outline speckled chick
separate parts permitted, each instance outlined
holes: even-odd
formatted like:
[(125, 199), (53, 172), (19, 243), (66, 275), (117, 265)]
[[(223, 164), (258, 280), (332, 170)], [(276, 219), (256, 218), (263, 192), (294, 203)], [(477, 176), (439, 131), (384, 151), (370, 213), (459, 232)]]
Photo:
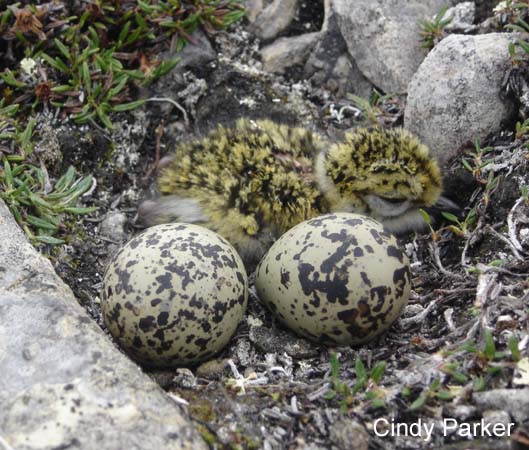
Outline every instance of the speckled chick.
[(147, 226), (165, 222), (178, 221), (201, 224), (219, 233), (235, 246), (246, 265), (255, 265), (275, 240), (293, 226), (307, 219), (329, 212), (354, 212), (368, 215), (382, 222), (389, 232), (400, 233), (425, 226), (418, 209), (435, 204), (443, 190), (439, 167), (428, 151), (414, 136), (402, 129), (357, 129), (346, 134), (342, 142), (329, 143), (319, 135), (307, 129), (278, 124), (268, 120), (253, 121), (241, 118), (233, 128), (219, 127), (204, 138), (179, 145), (173, 155), (171, 162), (161, 170), (158, 181), (161, 198), (144, 202), (138, 210), (138, 223)]

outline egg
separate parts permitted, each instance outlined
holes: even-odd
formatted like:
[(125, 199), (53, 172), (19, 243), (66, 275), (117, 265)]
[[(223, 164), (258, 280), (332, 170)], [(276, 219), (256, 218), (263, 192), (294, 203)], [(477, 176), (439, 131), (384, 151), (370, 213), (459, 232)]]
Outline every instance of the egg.
[(104, 275), (101, 299), (102, 312), (105, 325), (120, 346), (138, 362), (155, 367), (171, 367), (189, 365), (208, 359), (218, 352), (228, 343), (244, 314), (247, 305), (248, 283), (243, 263), (234, 248), (224, 239), (214, 232), (196, 225), (177, 223), (171, 223), (149, 228), (131, 240), (118, 252), (109, 265)]
[(398, 317), (409, 298), (411, 283), (411, 275), (408, 258), (398, 246), (395, 237), (387, 232), (380, 223), (369, 217), (347, 213), (336, 213), (321, 216), (305, 221), (289, 230), (277, 240), (265, 255), (256, 269), (255, 285), (258, 296), (278, 318), (284, 324), (299, 334), (311, 340), (327, 344), (354, 345), (367, 342), (386, 330)]

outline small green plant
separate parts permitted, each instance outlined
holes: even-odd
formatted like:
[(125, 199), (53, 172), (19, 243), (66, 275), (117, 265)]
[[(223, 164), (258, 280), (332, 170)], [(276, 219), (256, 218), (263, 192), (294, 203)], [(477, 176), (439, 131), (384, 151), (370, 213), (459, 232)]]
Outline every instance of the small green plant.
[(517, 338), (513, 335), (512, 334), (509, 338), (508, 343), (508, 348), (511, 355), (512, 361), (516, 362), (520, 361), (521, 357), (521, 353), (519, 349), (519, 343)]
[(107, 130), (112, 128), (111, 115), (140, 107), (146, 100), (138, 99), (138, 91), (173, 69), (178, 62), (178, 56), (168, 59), (161, 54), (174, 54), (188, 42), (193, 42), (192, 34), (200, 26), (207, 34), (224, 28), (241, 19), (245, 12), (240, 0), (134, 0), (128, 1), (94, 0), (89, 2), (68, 2), (60, 8), (51, 8), (47, 5), (13, 3), (0, 5), (0, 44), (9, 49), (9, 57), (0, 60), (0, 195), (33, 243), (61, 244), (68, 216), (93, 212), (94, 208), (77, 208), (78, 199), (92, 186), (92, 177), (78, 177), (71, 166), (56, 182), (48, 176), (47, 170), (32, 153), (36, 111), (56, 108), (63, 118), (70, 117), (78, 123), (102, 124)]
[(445, 212), (441, 212), (441, 215), (448, 221), (452, 223), (447, 228), (451, 231), (458, 236), (463, 237), (468, 237), (472, 229), (476, 222), (477, 218), (476, 208), (475, 207), (470, 210), (462, 221), (458, 219), (458, 217), (451, 213)]
[(485, 330), (483, 334), (483, 342), (479, 347), (475, 340), (469, 340), (463, 344), (454, 356), (461, 361), (467, 361), (473, 358), (474, 364), (467, 364), (468, 367), (472, 367), (472, 374), (468, 372), (466, 374), (461, 371), (456, 363), (446, 364), (441, 369), (459, 383), (464, 384), (471, 378), (480, 385), (484, 383), (478, 379), (483, 378), (485, 384), (490, 376), (496, 376), (505, 375), (503, 369), (509, 367), (512, 363), (520, 360), (521, 356), (519, 349), (519, 343), (515, 336), (510, 337), (505, 351), (498, 351), (493, 335), (490, 330)]
[(384, 393), (378, 386), (385, 370), (385, 363), (381, 361), (376, 364), (369, 372), (360, 358), (356, 358), (355, 365), (356, 380), (352, 388), (346, 383), (341, 380), (339, 374), (339, 361), (337, 355), (333, 353), (330, 357), (332, 387), (324, 397), (329, 401), (338, 397), (341, 411), (345, 413), (353, 403), (355, 395), (363, 391), (365, 398), (369, 403), (372, 408), (380, 408), (386, 406), (383, 399)]
[(14, 117), (18, 109), (17, 104), (5, 107), (0, 100), (0, 197), (7, 205), (18, 223), (33, 243), (50, 244), (54, 245), (64, 243), (62, 239), (55, 237), (59, 233), (65, 231), (63, 220), (67, 215), (77, 215), (93, 212), (96, 208), (83, 208), (77, 206), (78, 199), (92, 186), (92, 177), (77, 178), (73, 167), (69, 168), (63, 176), (53, 184), (49, 178), (46, 170), (38, 166), (31, 160), (33, 148), (32, 137), (36, 121), (30, 119), (25, 127), (21, 128)]
[[(425, 406), (431, 401), (436, 399), (443, 401), (448, 401), (452, 400), (453, 396), (452, 392), (443, 388), (440, 379), (437, 378), (415, 398), (415, 400), (410, 404), (409, 409), (413, 411), (417, 411), (422, 409)], [(411, 394), (409, 392), (403, 389), (403, 396), (407, 397)]]
[(444, 18), (444, 17), (449, 7), (445, 6), (439, 10), (439, 11), (432, 20), (423, 20), (419, 22), (420, 30), (419, 34), (423, 49), (424, 48), (431, 49), (445, 36), (444, 29), (451, 21), (451, 18)]
[(425, 210), (421, 209), (419, 209), (419, 211), (424, 221), (428, 227), (430, 231), (430, 235), (432, 239), (432, 241), (437, 242), (440, 238), (440, 232), (435, 230), (434, 229), (432, 225), (432, 220), (430, 216)]
[(92, 186), (92, 177), (77, 178), (73, 167), (69, 168), (66, 172), (54, 185), (50, 193), (45, 172), (32, 164), (20, 163), (11, 164), (6, 157), (2, 157), (3, 170), (0, 174), (0, 198), (5, 201), (16, 220), (34, 244), (39, 243), (56, 245), (64, 243), (64, 239), (53, 237), (58, 233), (65, 230), (63, 219), (66, 214), (85, 214), (97, 210), (92, 207), (86, 208), (76, 206), (79, 198)]
[(484, 184), (488, 184), (488, 179), (483, 178), (482, 174), (484, 168), (488, 166), (491, 162), (491, 160), (485, 158), (487, 154), (493, 150), (493, 148), (489, 146), (485, 147), (481, 147), (480, 141), (476, 140), (474, 145), (475, 149), (474, 151), (469, 153), (469, 156), (473, 159), (469, 159), (464, 157), (463, 156), (462, 161), (463, 166), (468, 170), (479, 183)]
[(339, 399), (340, 410), (345, 414), (353, 402), (353, 397), (351, 389), (347, 383), (340, 381), (339, 370), (339, 361), (336, 354), (332, 353), (330, 356), (330, 362), (331, 374), (332, 388), (325, 394), (324, 398), (328, 400)]
[[(410, 410), (420, 410), (426, 405), (437, 400), (442, 401), (448, 401), (453, 399), (455, 394), (464, 386), (471, 386), (474, 391), (483, 391), (497, 377), (507, 376), (507, 368), (512, 369), (513, 365), (521, 359), (518, 340), (512, 335), (509, 340), (506, 351), (498, 351), (493, 335), (488, 329), (483, 332), (483, 341), (481, 345), (477, 344), (475, 340), (468, 340), (455, 351), (444, 352), (444, 357), (448, 360), (438, 368), (449, 378), (443, 383), (440, 378), (436, 378), (433, 382), (420, 393), (410, 405)], [(401, 393), (405, 398), (411, 398), (411, 391), (408, 387), (404, 387)]]
[[(518, 32), (525, 34), (529, 31), (529, 25), (523, 18), (524, 13), (529, 7), (529, 3), (525, 1), (517, 2), (510, 1), (500, 2), (494, 11), (500, 18), (501, 23), (506, 24), (505, 29)], [(522, 39), (517, 39), (515, 43), (509, 42), (508, 49), (511, 60), (514, 66), (518, 66), (525, 61), (526, 61), (529, 54), (529, 43)]]
[[(529, 119), (527, 119), (522, 123), (518, 121), (516, 124), (515, 129), (515, 135), (516, 139), (520, 139), (526, 135), (529, 131)], [(528, 49), (528, 55), (529, 53), (529, 47)]]
[(518, 341), (514, 335), (510, 337), (507, 345), (508, 351), (498, 351), (492, 334), (489, 330), (485, 330), (483, 336), (483, 343), (480, 349), (474, 341), (470, 340), (462, 347), (462, 350), (476, 355), (481, 359), (488, 362), (492, 362), (496, 360), (509, 359), (515, 362), (519, 360), (521, 355), (518, 346)]
[(375, 88), (368, 99), (352, 94), (348, 94), (347, 97), (353, 102), (356, 107), (360, 109), (367, 120), (374, 125), (379, 125), (379, 117), (384, 114), (384, 113), (381, 107), (384, 103), (396, 96), (395, 94), (390, 94), (382, 95)]

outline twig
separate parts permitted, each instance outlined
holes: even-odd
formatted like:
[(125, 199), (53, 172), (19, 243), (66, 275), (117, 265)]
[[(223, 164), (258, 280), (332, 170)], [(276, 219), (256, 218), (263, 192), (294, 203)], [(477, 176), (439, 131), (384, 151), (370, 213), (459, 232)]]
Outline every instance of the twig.
[(447, 289), (435, 289), (434, 292), (436, 294), (440, 294), (447, 295), (454, 294), (471, 293), (476, 291), (475, 287), (471, 287), (473, 288), (467, 288)]
[(182, 114), (186, 126), (189, 126), (189, 121), (187, 113), (183, 107), (177, 102), (173, 99), (167, 97), (155, 98), (157, 97), (154, 97), (146, 99), (146, 102), (166, 102), (170, 103), (178, 109)]
[(144, 180), (149, 179), (153, 172), (158, 166), (160, 159), (160, 155), (161, 139), (163, 135), (164, 131), (164, 121), (162, 120), (156, 129), (156, 133), (155, 154), (155, 158), (152, 164), (147, 171), (144, 177), (143, 176)]
[(507, 219), (508, 227), (508, 232), (509, 238), (513, 245), (518, 251), (523, 252), (523, 248), (516, 236), (516, 227), (514, 219), (515, 210), (526, 200), (521, 196), (515, 203), (509, 212)]
[(499, 292), (496, 288), (497, 284), (497, 274), (493, 273), (483, 273), (479, 275), (476, 290), (475, 306), (485, 306), (499, 294)]
[(453, 332), (457, 329), (453, 320), (453, 315), (454, 311), (453, 308), (449, 308), (444, 311), (443, 315), (447, 324), (448, 329), (452, 332)]
[(399, 324), (401, 328), (406, 329), (414, 325), (424, 322), (430, 313), (436, 306), (439, 299), (434, 299), (423, 311), (411, 317), (407, 318), (400, 319)]
[(489, 233), (509, 246), (516, 259), (523, 261), (524, 259), (523, 257), (518, 251), (510, 240), (495, 230), (489, 225), (485, 226), (485, 231), (489, 232)]
[(100, 131), (102, 135), (107, 141), (112, 142), (112, 140), (108, 133), (108, 131), (97, 124), (97, 122), (92, 118), (88, 120), (92, 126)]
[(322, 386), (315, 391), (307, 395), (307, 399), (312, 402), (325, 395), (331, 388), (331, 383), (329, 382), (325, 382)]
[(471, 329), (468, 331), (465, 337), (465, 341), (474, 338), (480, 326), (481, 320), (480, 318), (477, 318), (472, 325)]
[(441, 261), (439, 253), (439, 249), (435, 242), (431, 242), (429, 246), (431, 251), (432, 251), (434, 258), (434, 260), (440, 272), (449, 277), (452, 278), (460, 280), (464, 279), (464, 277), (458, 274), (456, 274), (445, 269)]
[(478, 263), (476, 266), (477, 269), (484, 273), (490, 272), (494, 272), (511, 276), (524, 278), (529, 277), (529, 273), (515, 273), (507, 269), (500, 267), (488, 266), (484, 264)]
[(475, 228), (470, 235), (466, 240), (464, 247), (461, 254), (461, 266), (467, 268), (471, 266), (466, 262), (466, 256), (467, 252), (471, 245), (475, 244), (478, 234), (482, 231), (483, 225), (483, 218), (481, 215)]
[(472, 337), (476, 332), (472, 330), (476, 327), (476, 321), (480, 321), (477, 319), (475, 319), (474, 322), (467, 322), (457, 328), (452, 334), (453, 335), (461, 334), (465, 332), (465, 330), (470, 329), (467, 333), (465, 337), (447, 345), (444, 349), (449, 351), (453, 350), (461, 346), (465, 342)]

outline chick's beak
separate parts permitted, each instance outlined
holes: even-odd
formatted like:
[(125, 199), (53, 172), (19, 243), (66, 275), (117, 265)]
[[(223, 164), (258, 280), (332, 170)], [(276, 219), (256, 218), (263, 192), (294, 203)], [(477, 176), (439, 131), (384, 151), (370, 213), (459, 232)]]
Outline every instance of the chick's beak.
[(441, 196), (434, 205), (427, 209), (437, 213), (446, 212), (458, 215), (462, 212), (462, 208), (454, 202), (446, 197)]

